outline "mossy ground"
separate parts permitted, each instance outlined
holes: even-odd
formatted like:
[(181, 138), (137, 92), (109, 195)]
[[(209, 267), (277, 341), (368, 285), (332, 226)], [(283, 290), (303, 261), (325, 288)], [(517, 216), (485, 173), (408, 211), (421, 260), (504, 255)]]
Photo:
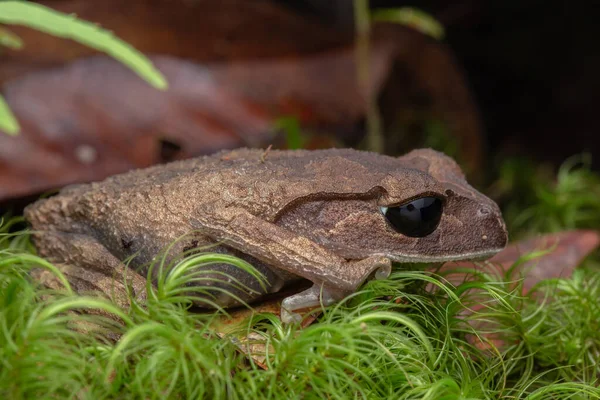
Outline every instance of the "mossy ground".
[[(54, 292), (33, 283), (27, 271), (41, 266), (61, 275), (56, 268), (35, 256), (24, 232), (10, 233), (16, 218), (4, 222), (0, 255), (0, 398), (13, 399), (46, 398), (108, 399), (135, 398), (162, 398), (303, 399), (316, 398), (483, 399), (514, 398), (543, 399), (600, 399), (598, 384), (600, 373), (600, 271), (594, 255), (584, 262), (571, 278), (543, 281), (524, 295), (521, 283), (490, 267), (489, 272), (476, 274), (470, 281), (455, 285), (421, 266), (397, 267), (388, 281), (372, 281), (345, 302), (325, 310), (315, 323), (305, 328), (284, 325), (270, 313), (256, 313), (222, 338), (214, 324), (226, 312), (198, 313), (190, 309), (187, 292), (178, 290), (192, 277), (193, 261), (185, 274), (164, 282), (163, 290), (155, 290), (145, 306), (123, 310), (104, 299), (76, 295), (68, 288)], [(590, 196), (600, 190), (597, 176), (585, 169), (562, 171), (557, 183), (532, 187), (531, 202), (507, 207), (512, 228), (519, 232), (598, 226), (600, 196)], [(253, 333), (264, 339), (265, 369), (239, 350), (239, 337)], [(94, 312), (80, 313), (85, 309), (116, 316), (112, 319)]]

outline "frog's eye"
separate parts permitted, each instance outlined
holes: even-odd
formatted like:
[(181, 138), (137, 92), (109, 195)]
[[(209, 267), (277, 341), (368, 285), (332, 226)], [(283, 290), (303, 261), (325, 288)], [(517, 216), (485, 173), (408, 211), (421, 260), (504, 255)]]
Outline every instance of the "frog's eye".
[(441, 219), (443, 211), (443, 204), (441, 199), (432, 196), (419, 198), (398, 206), (390, 207), (380, 207), (381, 211), (393, 228), (398, 232), (406, 236), (413, 237), (423, 237), (432, 233), (437, 227)]

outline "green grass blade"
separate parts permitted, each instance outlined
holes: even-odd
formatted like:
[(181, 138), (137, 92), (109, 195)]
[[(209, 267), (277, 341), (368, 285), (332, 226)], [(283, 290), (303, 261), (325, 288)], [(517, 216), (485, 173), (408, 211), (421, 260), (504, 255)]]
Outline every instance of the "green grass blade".
[(60, 271), (60, 270), (51, 263), (44, 259), (34, 255), (25, 253), (19, 254), (12, 254), (5, 251), (0, 251), (0, 273), (4, 269), (10, 269), (15, 267), (13, 265), (27, 263), (29, 268), (40, 267), (50, 271), (56, 276), (64, 287), (68, 294), (73, 294), (72, 289), (67, 279)]
[(399, 8), (381, 9), (372, 12), (372, 20), (379, 21), (392, 22), (408, 26), (438, 40), (444, 39), (445, 31), (443, 25), (436, 20), (435, 18), (423, 11), (410, 7), (403, 7)]
[(103, 299), (88, 297), (75, 297), (71, 298), (66, 298), (55, 302), (48, 306), (40, 313), (36, 319), (40, 322), (43, 322), (58, 314), (77, 309), (91, 309), (102, 310), (119, 317), (129, 326), (133, 326), (133, 321), (120, 308), (109, 302)]
[(19, 36), (15, 34), (7, 29), (0, 27), (0, 46), (8, 47), (8, 48), (17, 50), (23, 48), (23, 43)]
[[(0, 130), (4, 131), (5, 133), (13, 136), (18, 134), (20, 129), (19, 123), (14, 115), (8, 106), (4, 98), (0, 94)], [(0, 5), (1, 8), (1, 2)]]
[(117, 38), (110, 32), (101, 28), (95, 24), (77, 19), (76, 15), (67, 15), (53, 10), (40, 4), (18, 1), (1, 1), (0, 6), (0, 23), (22, 25), (59, 37), (71, 39), (108, 54), (130, 68), (153, 86), (163, 90), (167, 88), (167, 82), (163, 75), (159, 72), (145, 56), (128, 44)]

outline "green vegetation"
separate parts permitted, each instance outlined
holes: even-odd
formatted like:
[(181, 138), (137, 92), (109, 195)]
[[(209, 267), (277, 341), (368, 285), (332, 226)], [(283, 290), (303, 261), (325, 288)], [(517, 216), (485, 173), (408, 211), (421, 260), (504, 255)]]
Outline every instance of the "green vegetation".
[(585, 154), (572, 157), (563, 163), (555, 177), (549, 168), (542, 166), (535, 166), (528, 160), (521, 158), (504, 160), (500, 168), (499, 178), (492, 188), (492, 195), (501, 202), (505, 219), (513, 237), (535, 232), (554, 232), (566, 229), (598, 229), (600, 225), (600, 177), (591, 170), (591, 158)]
[(305, 145), (307, 142), (307, 136), (305, 131), (303, 131), (297, 118), (289, 116), (285, 117), (281, 117), (276, 120), (274, 124), (274, 129), (280, 131), (284, 135), (285, 139), (286, 147), (291, 150), (302, 149), (306, 147)]
[[(58, 269), (35, 256), (24, 232), (11, 233), (21, 220), (17, 218), (4, 223), (0, 241), (0, 398), (213, 398), (254, 399), (314, 398), (485, 399), (509, 398), (546, 399), (599, 399), (600, 355), (600, 271), (594, 259), (587, 260), (572, 278), (545, 280), (523, 295), (522, 282), (488, 264), (477, 272), (469, 270), (471, 279), (455, 285), (450, 283), (450, 275), (464, 271), (425, 272), (423, 266), (398, 266), (389, 280), (369, 282), (362, 290), (336, 306), (330, 307), (309, 327), (285, 326), (272, 314), (256, 313), (223, 331), (218, 322), (227, 317), (226, 310), (201, 313), (189, 308), (194, 296), (184, 284), (198, 277), (195, 266), (218, 261), (211, 254), (192, 255), (183, 259), (176, 273), (159, 272), (160, 286), (152, 290), (145, 305), (122, 309), (107, 300), (73, 294)], [(530, 226), (554, 229), (559, 222), (586, 226), (598, 218), (598, 208), (581, 198), (580, 186), (591, 194), (600, 189), (598, 179), (585, 168), (574, 170), (566, 163), (556, 184), (547, 183), (534, 191), (537, 203), (522, 207)], [(27, 273), (33, 267), (44, 267), (63, 280), (65, 289), (56, 292), (36, 285)], [(250, 357), (239, 349), (255, 351), (256, 358)], [(256, 341), (252, 347), (244, 339), (250, 335)], [(570, 206), (554, 207), (565, 200)]]
[[(524, 294), (522, 281), (489, 265), (468, 272), (471, 278), (454, 285), (449, 277), (466, 271), (425, 272), (424, 266), (397, 266), (388, 280), (371, 282), (341, 303), (323, 310), (314, 323), (306, 328), (284, 325), (270, 313), (256, 313), (224, 330), (222, 322), (228, 318), (227, 309), (200, 313), (190, 305), (208, 289), (186, 286), (202, 277), (197, 267), (225, 261), (252, 272), (251, 266), (233, 258), (209, 253), (189, 255), (171, 269), (158, 262), (158, 286), (148, 286), (148, 299), (143, 305), (131, 298), (132, 307), (125, 309), (106, 299), (76, 294), (58, 268), (36, 255), (26, 232), (17, 230), (23, 219), (15, 216), (0, 225), (0, 398), (12, 399), (45, 398), (108, 399), (134, 398), (331, 399), (500, 399), (600, 399), (600, 271), (596, 258), (587, 259), (571, 278), (544, 280)], [(513, 238), (528, 233), (600, 227), (600, 178), (591, 172), (585, 157), (581, 168), (575, 168), (581, 160), (574, 159), (563, 166), (556, 179), (521, 160), (505, 162), (493, 191), (501, 200)], [(19, 24), (78, 41), (114, 56), (159, 89), (167, 86), (163, 78), (141, 54), (96, 26), (33, 3), (0, 0), (0, 24)], [(370, 15), (366, 0), (355, 0), (359, 38), (358, 82), (364, 89), (368, 82), (368, 35), (372, 19), (392, 21), (410, 25), (440, 39), (444, 29), (427, 15), (411, 9), (382, 10)], [(302, 148), (303, 142), (297, 121), (283, 118), (276, 126), (285, 131), (290, 148)], [(62, 289), (54, 291), (38, 284), (29, 274), (33, 268), (45, 269), (61, 283)], [(0, 96), (0, 129), (9, 134), (18, 132), (18, 123)], [(368, 130), (378, 133), (381, 122), (373, 97), (368, 104)], [(17, 36), (0, 26), (0, 45), (16, 49), (23, 45)], [(446, 143), (443, 126), (434, 123), (427, 129), (436, 147)], [(374, 135), (368, 144), (371, 149), (381, 148), (382, 138)], [(533, 252), (514, 265), (536, 256)]]
[(421, 10), (410, 7), (402, 7), (398, 8), (378, 9), (372, 12), (371, 18), (375, 21), (381, 21), (397, 23), (410, 27), (437, 40), (442, 40), (445, 35), (445, 30), (442, 24), (429, 14)]
[[(130, 68), (149, 83), (159, 89), (166, 89), (167, 83), (162, 75), (145, 56), (131, 46), (117, 38), (110, 32), (101, 28), (95, 24), (78, 19), (75, 15), (68, 15), (55, 11), (40, 4), (21, 1), (0, 1), (0, 24), (17, 25), (23, 25), (55, 36), (74, 40), (95, 49), (106, 53)], [(8, 134), (17, 134), (19, 130), (18, 122), (10, 110), (4, 99), (0, 95), (0, 129)], [(19, 50), (23, 45), (20, 38), (0, 25), (0, 45)]]

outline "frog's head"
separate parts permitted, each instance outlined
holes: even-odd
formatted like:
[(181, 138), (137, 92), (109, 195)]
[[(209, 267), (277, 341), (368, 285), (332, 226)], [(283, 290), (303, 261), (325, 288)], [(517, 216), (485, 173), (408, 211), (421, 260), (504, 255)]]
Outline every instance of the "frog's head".
[[(398, 261), (410, 261), (429, 262), (465, 259), (482, 259), (490, 257), (504, 248), (508, 240), (507, 230), (499, 208), (496, 203), (476, 190), (468, 184), (462, 171), (454, 160), (444, 154), (428, 149), (419, 149), (407, 154), (401, 158), (403, 163), (411, 171), (391, 174), (382, 182), (382, 194), (378, 199), (378, 206), (387, 226), (387, 230), (380, 226), (376, 233), (387, 245), (388, 257)], [(399, 245), (392, 246), (394, 236)], [(410, 197), (405, 196), (407, 192), (411, 193)]]
[(397, 159), (388, 158), (384, 163), (368, 169), (372, 172), (377, 169), (368, 191), (351, 195), (324, 194), (321, 198), (313, 196), (310, 201), (300, 202), (279, 216), (279, 223), (306, 236), (348, 259), (359, 259), (374, 255), (382, 255), (399, 262), (434, 262), (467, 259), (485, 259), (502, 250), (507, 242), (507, 231), (498, 206), (490, 199), (477, 191), (466, 182), (464, 175), (454, 160), (438, 152), (427, 149), (419, 149)]

